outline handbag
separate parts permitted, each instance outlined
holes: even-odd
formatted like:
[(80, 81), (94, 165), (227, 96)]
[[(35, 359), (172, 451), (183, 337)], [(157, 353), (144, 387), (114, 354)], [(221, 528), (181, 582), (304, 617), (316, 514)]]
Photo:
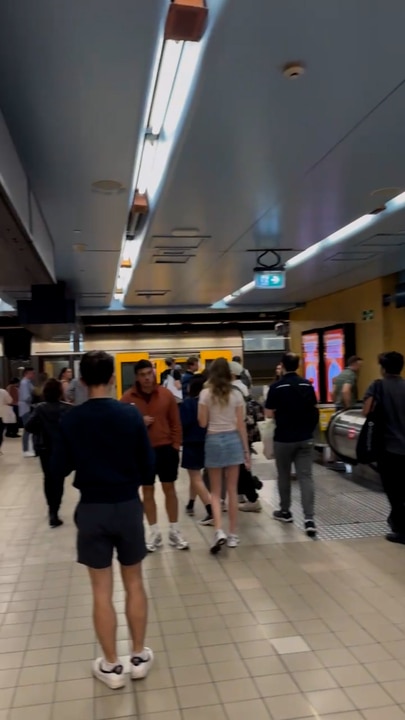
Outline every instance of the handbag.
[(6, 405), (3, 409), (3, 420), (4, 424), (9, 425), (13, 425), (17, 423), (17, 420), (16, 415), (11, 405)]
[(384, 448), (384, 418), (383, 395), (383, 384), (382, 380), (378, 380), (375, 384), (372, 406), (366, 418), (359, 435), (356, 450), (357, 461), (361, 464), (368, 465), (377, 462), (380, 458)]
[(263, 445), (263, 453), (266, 459), (270, 460), (274, 458), (274, 439), (275, 423), (274, 419), (267, 419), (257, 423)]

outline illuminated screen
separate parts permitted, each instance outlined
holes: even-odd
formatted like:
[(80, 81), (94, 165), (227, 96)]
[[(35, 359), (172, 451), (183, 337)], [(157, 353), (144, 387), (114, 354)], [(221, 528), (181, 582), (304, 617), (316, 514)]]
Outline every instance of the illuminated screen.
[(319, 402), (320, 397), (319, 366), (319, 337), (317, 333), (302, 335), (302, 351), (304, 367), (304, 376), (313, 385), (316, 396)]
[(326, 384), (327, 392), (327, 402), (333, 402), (334, 388), (334, 379), (343, 371), (345, 364), (345, 334), (343, 328), (339, 328), (334, 330), (326, 331), (323, 336)]

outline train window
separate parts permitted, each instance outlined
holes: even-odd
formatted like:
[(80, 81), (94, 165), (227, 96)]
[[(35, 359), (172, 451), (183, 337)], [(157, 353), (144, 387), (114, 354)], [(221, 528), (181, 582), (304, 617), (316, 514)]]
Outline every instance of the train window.
[(122, 391), (123, 393), (134, 385), (134, 362), (123, 362), (121, 365), (121, 373)]

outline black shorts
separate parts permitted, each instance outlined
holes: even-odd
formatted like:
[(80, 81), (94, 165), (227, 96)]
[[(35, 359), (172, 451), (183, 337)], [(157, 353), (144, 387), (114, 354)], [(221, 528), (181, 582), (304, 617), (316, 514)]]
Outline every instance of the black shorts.
[(111, 567), (115, 548), (120, 565), (129, 566), (137, 564), (145, 558), (147, 552), (146, 550), (143, 519), (143, 506), (139, 499), (113, 504), (79, 503), (74, 514), (74, 519), (78, 530), (77, 543), (78, 562), (91, 568), (98, 569)]
[(155, 477), (157, 476), (161, 483), (174, 483), (177, 479), (179, 463), (179, 451), (174, 448), (170, 445), (166, 445), (154, 448), (155, 460), (155, 465), (154, 472), (147, 480), (143, 482), (143, 485), (148, 486), (153, 486), (155, 482)]

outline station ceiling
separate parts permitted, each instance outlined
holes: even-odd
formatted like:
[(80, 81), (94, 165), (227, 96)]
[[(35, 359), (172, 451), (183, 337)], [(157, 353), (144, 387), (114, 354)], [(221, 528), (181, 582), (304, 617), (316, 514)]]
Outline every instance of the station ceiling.
[[(286, 0), (277, 3), (266, 0), (207, 0), (211, 25), (183, 127), (146, 228), (146, 235), (126, 298), (128, 313), (207, 312), (212, 304), (250, 282), (259, 249), (276, 249), (284, 262), (381, 204), (382, 199), (405, 191), (405, 45), (403, 41), (405, 6), (402, 0)], [(169, 1), (157, 0), (2, 0), (0, 11), (0, 107), (51, 234), (55, 248), (56, 276), (69, 284), (83, 313), (105, 312), (110, 303), (131, 200), (135, 157), (145, 126), (145, 110), (156, 52), (162, 34)], [(374, 225), (324, 249), (288, 270), (285, 290), (248, 292), (233, 303), (233, 309), (283, 311), (299, 303), (405, 268), (405, 210), (377, 217)], [(288, 80), (281, 72), (285, 62), (300, 61), (307, 70), (297, 81)], [(92, 184), (105, 178), (120, 182), (121, 192), (108, 195), (94, 191)], [(186, 257), (156, 262), (163, 252), (184, 245)], [(194, 238), (180, 239), (171, 235), (176, 228), (194, 228)], [(27, 288), (16, 284), (10, 295), (13, 299), (26, 296)], [(83, 253), (73, 249), (83, 244)]]

